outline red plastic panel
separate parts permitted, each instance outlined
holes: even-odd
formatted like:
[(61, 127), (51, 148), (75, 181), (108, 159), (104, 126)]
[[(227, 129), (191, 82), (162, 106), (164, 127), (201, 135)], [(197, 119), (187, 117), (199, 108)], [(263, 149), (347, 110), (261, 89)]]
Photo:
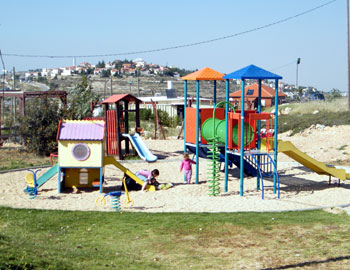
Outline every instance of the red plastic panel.
[(110, 155), (116, 155), (118, 154), (117, 139), (116, 132), (117, 134), (116, 127), (116, 112), (113, 110), (108, 110), (107, 113), (107, 134), (108, 146), (107, 153)]

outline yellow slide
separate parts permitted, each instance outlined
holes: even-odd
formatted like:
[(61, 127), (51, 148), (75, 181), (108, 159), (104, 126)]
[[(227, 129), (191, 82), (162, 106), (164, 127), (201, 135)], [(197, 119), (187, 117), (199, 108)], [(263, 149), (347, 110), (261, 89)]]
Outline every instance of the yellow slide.
[(341, 180), (349, 179), (350, 178), (350, 174), (347, 174), (345, 170), (327, 166), (323, 163), (318, 161), (296, 148), (290, 141), (286, 141), (278, 140), (278, 152), (281, 152), (300, 163), (306, 167), (317, 173), (321, 175), (329, 175)]
[[(145, 183), (133, 173), (121, 164), (112, 156), (106, 156), (108, 157), (104, 157), (104, 165), (113, 165), (119, 169), (135, 181), (142, 186)], [(155, 187), (153, 185), (149, 185), (145, 188), (150, 191), (155, 191)]]

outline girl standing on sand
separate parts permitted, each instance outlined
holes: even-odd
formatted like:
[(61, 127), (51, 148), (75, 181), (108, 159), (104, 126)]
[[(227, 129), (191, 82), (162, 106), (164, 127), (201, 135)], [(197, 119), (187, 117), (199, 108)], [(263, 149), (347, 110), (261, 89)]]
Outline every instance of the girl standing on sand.
[(192, 173), (192, 164), (196, 164), (196, 162), (190, 159), (188, 154), (186, 152), (183, 156), (183, 159), (180, 168), (180, 173), (184, 168), (184, 174), (188, 185), (189, 183), (190, 185)]

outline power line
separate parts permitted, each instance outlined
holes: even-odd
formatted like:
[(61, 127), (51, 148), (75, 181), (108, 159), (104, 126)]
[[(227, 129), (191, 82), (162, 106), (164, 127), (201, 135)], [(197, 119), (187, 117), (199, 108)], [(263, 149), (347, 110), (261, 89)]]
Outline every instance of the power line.
[(294, 60), (278, 67), (271, 69), (269, 70), (274, 71), (288, 66), (293, 65), (296, 63), (296, 60)]
[(62, 56), (54, 55), (40, 55), (18, 54), (2, 54), (5, 56), (19, 57), (46, 58), (82, 58), (105, 57), (126, 55), (138, 54), (158, 52), (162, 51), (178, 49), (188, 47), (196, 46), (235, 37), (253, 32), (274, 26), (275, 25), (291, 20), (309, 13), (324, 7), (338, 0), (332, 0), (323, 4), (310, 9), (292, 16), (261, 26), (248, 30), (229, 35), (224, 36), (208, 40), (191, 43), (162, 48), (146, 50), (135, 51), (131, 52), (117, 53), (106, 54), (86, 55), (66, 55)]

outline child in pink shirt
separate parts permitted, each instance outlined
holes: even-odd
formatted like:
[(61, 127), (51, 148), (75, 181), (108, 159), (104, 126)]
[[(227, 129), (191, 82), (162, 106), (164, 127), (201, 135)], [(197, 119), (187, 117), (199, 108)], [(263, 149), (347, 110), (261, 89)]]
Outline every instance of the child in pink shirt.
[(156, 177), (160, 176), (159, 175), (159, 170), (157, 169), (155, 169), (151, 171), (145, 170), (141, 170), (136, 173), (136, 176), (140, 178), (144, 183), (141, 190), (143, 192), (145, 189), (147, 185), (158, 185), (160, 184), (156, 181)]
[(196, 164), (196, 162), (190, 159), (188, 154), (186, 152), (183, 156), (183, 160), (180, 167), (180, 173), (184, 168), (184, 174), (188, 185), (189, 183), (190, 185), (192, 173), (192, 165), (190, 164)]

